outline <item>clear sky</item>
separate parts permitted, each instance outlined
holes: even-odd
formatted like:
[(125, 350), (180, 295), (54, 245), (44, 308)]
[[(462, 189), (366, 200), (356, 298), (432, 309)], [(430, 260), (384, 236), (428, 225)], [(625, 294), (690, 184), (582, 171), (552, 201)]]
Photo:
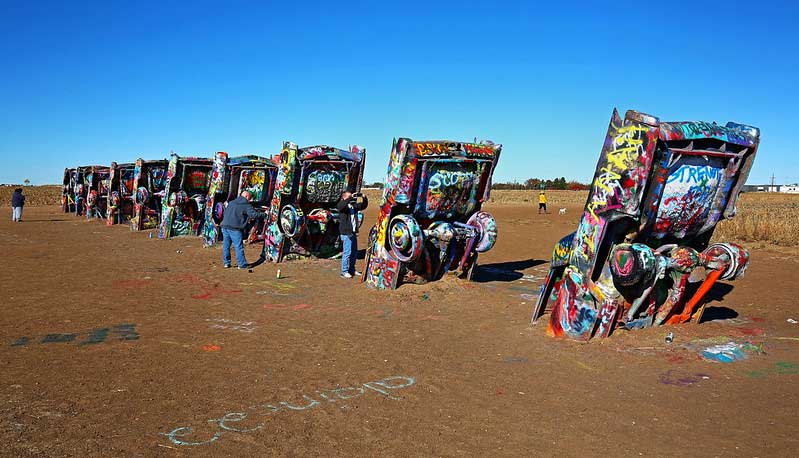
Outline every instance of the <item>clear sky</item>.
[(0, 182), (59, 183), (65, 166), (166, 157), (172, 149), (180, 154), (208, 156), (214, 152), (277, 154), (284, 139), (303, 145), (323, 143), (341, 147), (356, 143), (368, 148), (366, 180), (383, 181), (392, 137), (464, 140), (486, 138), (505, 145), (495, 180), (565, 177), (585, 181), (591, 179), (612, 109), (636, 109), (669, 120), (735, 121), (760, 127), (762, 143), (749, 182), (766, 182), (774, 173), (778, 182), (799, 182), (797, 111), (799, 106), (799, 8), (796, 1), (650, 2), (471, 2), (389, 2), (257, 2), (19, 1), (0, 0)]

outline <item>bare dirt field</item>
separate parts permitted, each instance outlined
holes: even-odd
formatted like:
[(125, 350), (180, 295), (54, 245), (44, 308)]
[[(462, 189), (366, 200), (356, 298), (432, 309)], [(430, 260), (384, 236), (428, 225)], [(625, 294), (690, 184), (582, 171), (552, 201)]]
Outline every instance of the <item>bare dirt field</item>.
[[(531, 327), (528, 320), (555, 241), (575, 229), (582, 203), (566, 204), (567, 214), (538, 215), (531, 205), (493, 203), (487, 208), (498, 220), (500, 235), (495, 249), (482, 256), (476, 283), (450, 279), (422, 286), (406, 285), (393, 292), (370, 291), (355, 281), (339, 279), (336, 260), (289, 262), (279, 265), (284, 278), (276, 279), (276, 265), (263, 264), (248, 272), (222, 268), (220, 249), (203, 249), (199, 238), (164, 240), (60, 213), (56, 206), (25, 208), (24, 223), (12, 224), (8, 207), (1, 208), (0, 235), (3, 257), (0, 286), (0, 457), (422, 456), (635, 456), (678, 457), (795, 456), (799, 447), (799, 330), (797, 305), (799, 260), (795, 248), (755, 247), (745, 279), (716, 286), (703, 323), (616, 332), (609, 338), (582, 344), (546, 337), (545, 320)], [(726, 364), (701, 358), (701, 349), (729, 340), (751, 343), (744, 360)], [(372, 204), (365, 221), (375, 221), (377, 204)], [(251, 246), (247, 256), (254, 261), (260, 249)], [(674, 331), (674, 343), (663, 342), (667, 332)]]

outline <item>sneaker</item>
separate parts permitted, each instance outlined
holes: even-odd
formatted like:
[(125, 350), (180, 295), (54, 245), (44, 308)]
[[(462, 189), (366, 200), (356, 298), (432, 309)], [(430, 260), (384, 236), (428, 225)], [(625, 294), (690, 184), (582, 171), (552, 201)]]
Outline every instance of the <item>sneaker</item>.
[(361, 272), (357, 270), (355, 270), (352, 275), (356, 277), (362, 276), (362, 272)]
[(224, 268), (227, 269), (231, 268), (231, 265), (230, 264), (226, 264), (225, 263)]
[(237, 267), (240, 270), (247, 270), (251, 268), (250, 264), (245, 264)]
[(350, 274), (345, 272), (346, 273), (342, 273), (339, 275), (343, 278), (345, 278), (350, 279), (354, 277)]

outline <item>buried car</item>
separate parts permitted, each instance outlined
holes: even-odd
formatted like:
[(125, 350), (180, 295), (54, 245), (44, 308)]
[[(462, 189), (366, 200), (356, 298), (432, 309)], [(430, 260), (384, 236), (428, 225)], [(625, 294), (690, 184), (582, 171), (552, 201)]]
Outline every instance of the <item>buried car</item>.
[[(255, 209), (264, 212), (268, 211), (272, 196), (278, 166), (270, 159), (254, 155), (250, 155), (228, 158), (217, 153), (211, 174), (211, 178), (204, 217), (204, 224), (202, 232), (204, 246), (211, 246), (221, 239), (221, 226), (227, 202), (236, 199), (243, 191), (248, 191), (251, 196), (251, 203)], [(249, 242), (263, 241), (263, 236), (265, 224), (260, 220), (250, 231)]]
[(159, 224), (158, 237), (164, 239), (177, 236), (200, 235), (205, 207), (205, 202), (210, 184), (211, 171), (215, 160), (203, 158), (189, 157), (181, 157), (172, 152), (168, 165), (164, 199), (162, 199), (162, 206), (161, 219)]
[[(95, 206), (97, 201), (97, 187), (95, 171), (103, 168), (103, 166), (90, 165), (92, 166), (80, 166), (75, 169), (74, 180), (74, 186), (72, 194), (74, 201), (74, 213), (78, 216), (84, 216), (91, 217)], [(91, 197), (92, 201), (90, 203), (90, 191), (93, 189), (96, 193)]]
[[(264, 238), (266, 258), (273, 262), (281, 262), (287, 255), (329, 257), (342, 253), (342, 246), (339, 235), (337, 203), (344, 191), (359, 192), (362, 184), (366, 150), (352, 145), (348, 150), (322, 145), (300, 148), (294, 143), (284, 142), (280, 157), (274, 190), (266, 224), (266, 232)], [(363, 214), (358, 212), (358, 223), (362, 222)]]
[(62, 211), (65, 213), (69, 213), (76, 212), (76, 196), (75, 194), (77, 186), (77, 168), (65, 168), (62, 183), (62, 196), (61, 200), (62, 204)]
[(134, 188), (135, 164), (131, 163), (119, 164), (112, 162), (110, 170), (109, 183), (107, 197), (107, 209), (106, 224), (110, 226), (116, 224), (129, 223), (134, 213)]
[(74, 202), (70, 210), (77, 216), (81, 216), (85, 214), (86, 204), (87, 187), (85, 183), (85, 178), (92, 166), (79, 166), (75, 168), (73, 178), (71, 181), (73, 187), (71, 194)]
[(370, 232), (363, 278), (368, 286), (381, 289), (394, 289), (404, 282), (417, 283), (439, 279), (448, 271), (471, 280), (479, 253), (491, 250), (497, 236), (496, 222), (490, 214), (481, 210), (482, 204), (489, 198), (492, 176), (500, 156), (501, 146), (491, 142), (473, 143), (446, 141), (417, 141), (406, 138), (394, 139), (377, 222)]
[(559, 241), (554, 250), (550, 270), (532, 315), (533, 323), (543, 314), (548, 301), (553, 302), (547, 334), (581, 340), (609, 335), (615, 327), (636, 328), (701, 319), (704, 297), (718, 278), (732, 280), (743, 275), (750, 257), (745, 249), (732, 243), (709, 243), (717, 222), (735, 215), (737, 197), (748, 176), (759, 144), (760, 132), (757, 128), (730, 122), (724, 126), (703, 122), (660, 122), (656, 117), (629, 110), (623, 120), (614, 109), (583, 215), (577, 231)]
[(87, 187), (86, 202), (86, 215), (87, 219), (96, 218), (105, 218), (108, 206), (108, 198), (111, 170), (109, 166), (93, 166), (85, 176), (85, 182)]
[(135, 163), (132, 187), (134, 191), (133, 200), (133, 215), (130, 221), (130, 230), (135, 231), (153, 229), (159, 226), (162, 206), (166, 184), (168, 160), (144, 160), (140, 158)]

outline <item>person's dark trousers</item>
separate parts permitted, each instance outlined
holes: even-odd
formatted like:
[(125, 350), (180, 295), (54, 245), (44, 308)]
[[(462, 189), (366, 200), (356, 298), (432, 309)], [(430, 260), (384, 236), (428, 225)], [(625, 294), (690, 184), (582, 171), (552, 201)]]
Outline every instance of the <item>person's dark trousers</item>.
[(357, 254), (357, 237), (354, 233), (350, 235), (339, 235), (343, 243), (343, 248), (341, 270), (341, 274), (347, 273), (354, 274)]
[(223, 242), (222, 251), (224, 265), (229, 266), (231, 263), (231, 258), (230, 249), (232, 244), (235, 250), (238, 267), (243, 267), (247, 265), (244, 251), (243, 240), (243, 234), (241, 230), (224, 227), (222, 227)]

